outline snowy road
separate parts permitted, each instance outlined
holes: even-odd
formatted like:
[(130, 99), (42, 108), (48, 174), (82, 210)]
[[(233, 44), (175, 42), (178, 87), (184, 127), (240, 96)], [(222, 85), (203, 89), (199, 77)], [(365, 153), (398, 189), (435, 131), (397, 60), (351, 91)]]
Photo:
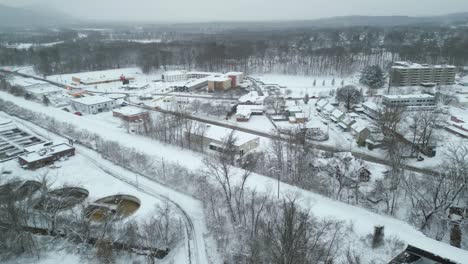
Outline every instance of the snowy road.
[[(100, 155), (95, 151), (83, 146), (75, 145), (76, 150), (76, 154), (84, 157), (91, 163), (106, 173), (143, 193), (147, 194), (160, 200), (165, 201), (174, 206), (183, 220), (185, 225), (186, 247), (187, 251), (186, 256), (187, 263), (192, 264), (202, 264), (211, 263), (210, 258), (206, 255), (205, 240), (203, 234), (206, 229), (203, 213), (203, 207), (200, 201), (173, 190), (159, 183), (155, 183), (153, 179), (148, 179), (146, 176), (129, 171), (110, 162), (101, 158), (95, 158)], [(67, 139), (46, 130), (32, 123), (1, 113), (6, 118), (13, 119), (33, 132), (43, 137), (51, 140), (56, 139), (60, 139), (66, 141)]]
[[(453, 259), (461, 263), (467, 263), (468, 257), (468, 252), (434, 240), (429, 238), (409, 224), (394, 218), (374, 213), (362, 208), (335, 201), (315, 193), (309, 192), (281, 182), (281, 196), (286, 197), (296, 194), (300, 196), (304, 207), (310, 209), (315, 216), (322, 218), (331, 218), (353, 223), (355, 233), (361, 236), (365, 236), (371, 233), (374, 226), (379, 225), (385, 225), (386, 235), (395, 237), (403, 241), (428, 251), (434, 252), (444, 257)], [(119, 141), (123, 145), (135, 148), (149, 155), (156, 156), (164, 155), (169, 161), (181, 163), (188, 168), (196, 170), (200, 167), (202, 158), (199, 154), (142, 137), (128, 134), (112, 125), (107, 124), (90, 116), (79, 117), (69, 113), (10, 95), (4, 92), (0, 92), (0, 97), (5, 100), (11, 101), (20, 106), (55, 118), (60, 121), (74, 124), (77, 128), (92, 131), (100, 135), (107, 140)], [(276, 180), (257, 174), (253, 174), (247, 183), (247, 187), (268, 193), (276, 186)], [(198, 202), (193, 209), (190, 205), (185, 204), (184, 208), (191, 216), (195, 225), (202, 223), (201, 233), (206, 227), (203, 221), (203, 215), (201, 206)], [(174, 201), (178, 201), (175, 196), (179, 194), (170, 189), (166, 192)], [(203, 240), (203, 236), (200, 232), (196, 237)], [(199, 248), (200, 254), (206, 254), (205, 250)], [(147, 184), (157, 184), (152, 182)]]

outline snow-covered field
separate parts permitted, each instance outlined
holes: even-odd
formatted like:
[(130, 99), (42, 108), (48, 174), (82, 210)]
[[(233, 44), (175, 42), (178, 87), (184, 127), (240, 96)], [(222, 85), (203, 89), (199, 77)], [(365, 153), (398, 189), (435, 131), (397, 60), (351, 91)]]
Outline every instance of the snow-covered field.
[[(287, 89), (291, 91), (290, 97), (303, 97), (307, 94), (318, 97), (328, 96), (331, 90), (334, 90), (340, 87), (343, 80), (344, 85), (353, 84), (357, 84), (359, 80), (355, 77), (341, 78), (330, 76), (299, 76), (289, 75), (267, 74), (253, 74), (252, 77), (261, 81), (267, 86), (270, 84), (275, 84), (286, 87), (282, 89), (283, 94), (286, 94)], [(333, 79), (335, 79), (335, 85), (332, 84)], [(315, 86), (313, 85), (314, 81), (317, 82)]]
[[(372, 233), (374, 225), (385, 225), (385, 236), (397, 238), (405, 242), (463, 263), (468, 259), (468, 252), (447, 245), (429, 238), (410, 225), (394, 218), (374, 213), (362, 208), (338, 202), (322, 196), (281, 182), (281, 197), (299, 196), (303, 207), (310, 210), (316, 216), (322, 218), (331, 218), (353, 224), (353, 230), (358, 238)], [(155, 157), (163, 157), (169, 161), (176, 162), (194, 170), (199, 169), (202, 164), (200, 154), (170, 146), (138, 136), (130, 135), (118, 129), (112, 128), (100, 121), (92, 118), (75, 116), (69, 113), (24, 100), (0, 91), (0, 97), (5, 100), (12, 101), (21, 106), (34, 111), (40, 112), (64, 122), (72, 123), (81, 129), (85, 129), (97, 133), (105, 139), (110, 140), (115, 140), (128, 147), (134, 147), (145, 153)], [(248, 179), (247, 187), (269, 193), (276, 187), (276, 180), (260, 175), (254, 174)]]
[(18, 49), (28, 49), (38, 47), (51, 47), (60, 44), (64, 43), (64, 41), (56, 41), (58, 42), (42, 43), (22, 43), (6, 44), (2, 45), (7, 48)]

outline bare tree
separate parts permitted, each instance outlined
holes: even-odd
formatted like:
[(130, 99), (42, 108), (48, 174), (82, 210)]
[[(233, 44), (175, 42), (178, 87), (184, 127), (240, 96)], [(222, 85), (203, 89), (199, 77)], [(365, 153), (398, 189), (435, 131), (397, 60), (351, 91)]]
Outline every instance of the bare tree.
[(337, 89), (336, 96), (336, 100), (343, 103), (348, 111), (350, 110), (352, 106), (361, 102), (362, 98), (362, 93), (356, 87), (351, 85), (348, 85)]
[[(233, 130), (224, 140), (222, 148), (218, 149), (217, 153), (204, 158), (204, 163), (205, 167), (204, 174), (216, 180), (222, 188), (226, 204), (230, 214), (232, 223), (235, 224), (239, 221), (240, 216), (244, 206), (244, 194), (245, 184), (252, 171), (255, 166), (253, 161), (248, 161), (253, 163), (251, 164), (243, 164), (245, 165), (244, 169), (239, 169), (235, 167), (238, 156), (236, 145), (237, 138), (235, 136), (235, 131)], [(238, 185), (235, 185), (234, 180), (237, 176), (241, 179)]]
[(267, 107), (269, 109), (273, 110), (275, 114), (276, 114), (280, 113), (283, 109), (285, 104), (284, 98), (283, 98), (279, 96), (270, 96), (266, 98), (264, 103)]
[(463, 145), (457, 145), (449, 148), (439, 173), (425, 175), (424, 177), (407, 177), (405, 181), (406, 191), (411, 200), (412, 206), (412, 218), (414, 222), (420, 226), (421, 230), (425, 230), (431, 223), (434, 218), (440, 219), (452, 205), (458, 202), (462, 193), (467, 191), (468, 169), (468, 147)]

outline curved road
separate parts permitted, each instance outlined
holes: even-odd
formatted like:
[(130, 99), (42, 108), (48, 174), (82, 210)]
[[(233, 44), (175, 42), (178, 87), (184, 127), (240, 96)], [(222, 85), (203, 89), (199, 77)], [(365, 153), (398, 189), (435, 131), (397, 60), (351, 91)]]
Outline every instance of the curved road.
[[(204, 264), (208, 263), (206, 254), (203, 254), (204, 258), (200, 256), (201, 251), (205, 253), (205, 247), (199, 245), (199, 242), (203, 242), (203, 233), (195, 228), (193, 221), (190, 216), (182, 207), (182, 206), (167, 196), (150, 187), (140, 184), (138, 180), (134, 179), (133, 176), (137, 174), (142, 178), (146, 178), (150, 181), (154, 181), (154, 179), (150, 179), (144, 175), (132, 171), (132, 178), (121, 174), (112, 169), (101, 162), (101, 163), (95, 158), (85, 153), (85, 150), (92, 151), (96, 151), (80, 144), (81, 152), (77, 147), (77, 152), (100, 169), (113, 177), (135, 188), (144, 193), (160, 200), (165, 201), (174, 206), (184, 221), (185, 229), (185, 236), (187, 240), (187, 245), (186, 245), (189, 264)], [(30, 121), (23, 120), (17, 117), (13, 118), (33, 132), (45, 138), (50, 139), (50, 136), (39, 131), (31, 125), (27, 123)], [(58, 137), (63, 137), (52, 132), (49, 132)], [(41, 127), (39, 124), (32, 124)], [(157, 182), (159, 184), (164, 185), (164, 184)], [(42, 127), (44, 129), (48, 131), (47, 129)]]

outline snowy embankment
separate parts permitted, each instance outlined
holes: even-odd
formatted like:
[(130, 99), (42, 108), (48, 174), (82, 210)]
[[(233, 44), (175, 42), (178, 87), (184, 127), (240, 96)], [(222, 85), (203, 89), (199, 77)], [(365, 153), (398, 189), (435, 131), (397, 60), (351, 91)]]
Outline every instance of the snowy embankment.
[[(434, 240), (429, 238), (405, 222), (389, 217), (373, 213), (364, 209), (332, 200), (322, 196), (281, 182), (281, 197), (288, 197), (298, 195), (302, 198), (300, 203), (318, 217), (330, 218), (354, 223), (354, 232), (361, 237), (371, 234), (375, 225), (384, 225), (386, 237), (393, 236), (407, 243), (461, 263), (466, 263), (468, 259), (468, 252)], [(199, 169), (202, 164), (202, 156), (198, 153), (163, 144), (143, 137), (128, 134), (112, 125), (99, 121), (91, 116), (80, 117), (64, 111), (25, 100), (0, 91), (0, 98), (13, 102), (20, 106), (55, 118), (60, 121), (73, 124), (80, 128), (99, 134), (102, 138), (119, 142), (125, 146), (137, 149), (142, 152), (152, 156), (163, 158), (167, 161), (179, 163), (193, 170)], [(270, 192), (275, 189), (276, 180), (255, 174), (250, 177), (247, 183), (249, 188)]]
[[(127, 194), (132, 195), (140, 199), (141, 205), (136, 214), (125, 221), (138, 219), (144, 221), (154, 210), (156, 204), (165, 201), (174, 206), (180, 217), (185, 219), (189, 239), (194, 242), (190, 243), (190, 257), (187, 251), (182, 249), (177, 249), (163, 260), (177, 263), (192, 263), (196, 264), (213, 263), (221, 263), (219, 257), (213, 249), (215, 244), (210, 238), (204, 238), (207, 231), (203, 210), (203, 204), (198, 200), (142, 176), (116, 165), (102, 157), (95, 151), (79, 145), (75, 145), (76, 151), (76, 156), (60, 165), (59, 174), (55, 171), (51, 171), (46, 167), (33, 171), (21, 169), (17, 162), (11, 161), (3, 164), (2, 169), (18, 172), (13, 175), (21, 175), (22, 179), (37, 179), (37, 175), (51, 175), (54, 186), (60, 187), (69, 184), (81, 186), (90, 191), (90, 200), (94, 200), (105, 196), (119, 194)], [(54, 142), (66, 141), (66, 138), (51, 133), (43, 128), (29, 122), (5, 114), (0, 111), (0, 117), (11, 119), (35, 133)], [(189, 257), (192, 261), (188, 261)]]

